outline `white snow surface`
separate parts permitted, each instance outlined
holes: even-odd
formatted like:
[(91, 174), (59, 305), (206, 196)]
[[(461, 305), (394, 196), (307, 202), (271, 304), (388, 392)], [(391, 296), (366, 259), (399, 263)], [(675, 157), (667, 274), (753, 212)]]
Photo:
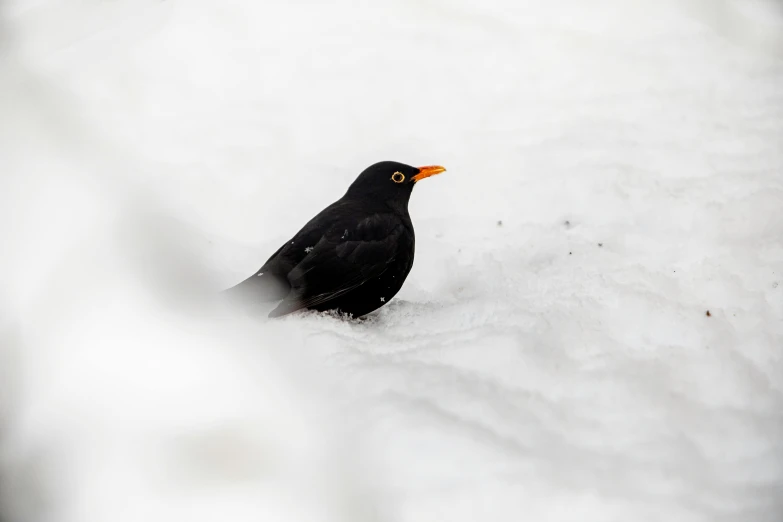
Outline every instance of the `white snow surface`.
[[(242, 521), (707, 521), (778, 522), (783, 516), (783, 6), (766, 0), (637, 0), (318, 2), (14, 0), (0, 4), (0, 516), (5, 522)], [(443, 164), (449, 171), (417, 185), (410, 207), (417, 234), (416, 264), (398, 297), (364, 321), (310, 313), (272, 321), (240, 313), (214, 299), (216, 292), (250, 275), (311, 216), (340, 196), (362, 168), (386, 158), (416, 165)]]

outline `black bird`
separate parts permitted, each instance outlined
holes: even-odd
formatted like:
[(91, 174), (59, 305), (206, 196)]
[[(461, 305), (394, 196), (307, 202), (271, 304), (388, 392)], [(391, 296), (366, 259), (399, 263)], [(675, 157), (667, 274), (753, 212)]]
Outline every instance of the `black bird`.
[(351, 185), (343, 197), (327, 207), (312, 219), (295, 235), (276, 251), (254, 275), (228, 290), (253, 301), (281, 301), (268, 317), (278, 317), (303, 309), (322, 311), (333, 310), (359, 317), (374, 311), (390, 301), (401, 288), (412, 267), (415, 247), (414, 230), (407, 206), (414, 186), (420, 180), (446, 171), (442, 166), (414, 167), (397, 162), (385, 161), (374, 164), (363, 171)]

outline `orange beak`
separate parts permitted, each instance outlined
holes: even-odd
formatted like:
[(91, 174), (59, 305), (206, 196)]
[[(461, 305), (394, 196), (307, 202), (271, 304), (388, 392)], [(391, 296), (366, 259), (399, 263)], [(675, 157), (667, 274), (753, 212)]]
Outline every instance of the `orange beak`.
[(445, 167), (439, 166), (425, 166), (423, 167), (419, 167), (420, 172), (412, 177), (413, 181), (417, 182), (421, 180), (441, 173), (446, 171)]

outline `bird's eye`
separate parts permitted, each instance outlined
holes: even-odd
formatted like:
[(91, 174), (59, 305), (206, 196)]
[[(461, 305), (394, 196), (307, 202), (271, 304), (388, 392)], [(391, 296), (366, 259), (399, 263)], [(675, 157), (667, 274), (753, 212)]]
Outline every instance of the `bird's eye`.
[(400, 172), (396, 172), (392, 175), (391, 180), (394, 182), (399, 184), (400, 183), (404, 182), (405, 178), (405, 176)]

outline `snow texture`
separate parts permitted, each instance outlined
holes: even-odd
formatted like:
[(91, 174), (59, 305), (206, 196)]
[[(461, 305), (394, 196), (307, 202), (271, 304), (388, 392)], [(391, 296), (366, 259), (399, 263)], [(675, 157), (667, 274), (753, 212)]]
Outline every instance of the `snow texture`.
[[(6, 0), (0, 7), (0, 512), (3, 522), (244, 521), (632, 521), (779, 522), (783, 514), (783, 6), (771, 0), (637, 0), (318, 2), (91, 0), (76, 2)], [(340, 196), (363, 167), (387, 158), (415, 165), (443, 164), (449, 172), (417, 184), (410, 206), (417, 233), (416, 263), (400, 294), (365, 321), (308, 313), (272, 321), (239, 313), (214, 298), (216, 292), (249, 276), (316, 212)]]

